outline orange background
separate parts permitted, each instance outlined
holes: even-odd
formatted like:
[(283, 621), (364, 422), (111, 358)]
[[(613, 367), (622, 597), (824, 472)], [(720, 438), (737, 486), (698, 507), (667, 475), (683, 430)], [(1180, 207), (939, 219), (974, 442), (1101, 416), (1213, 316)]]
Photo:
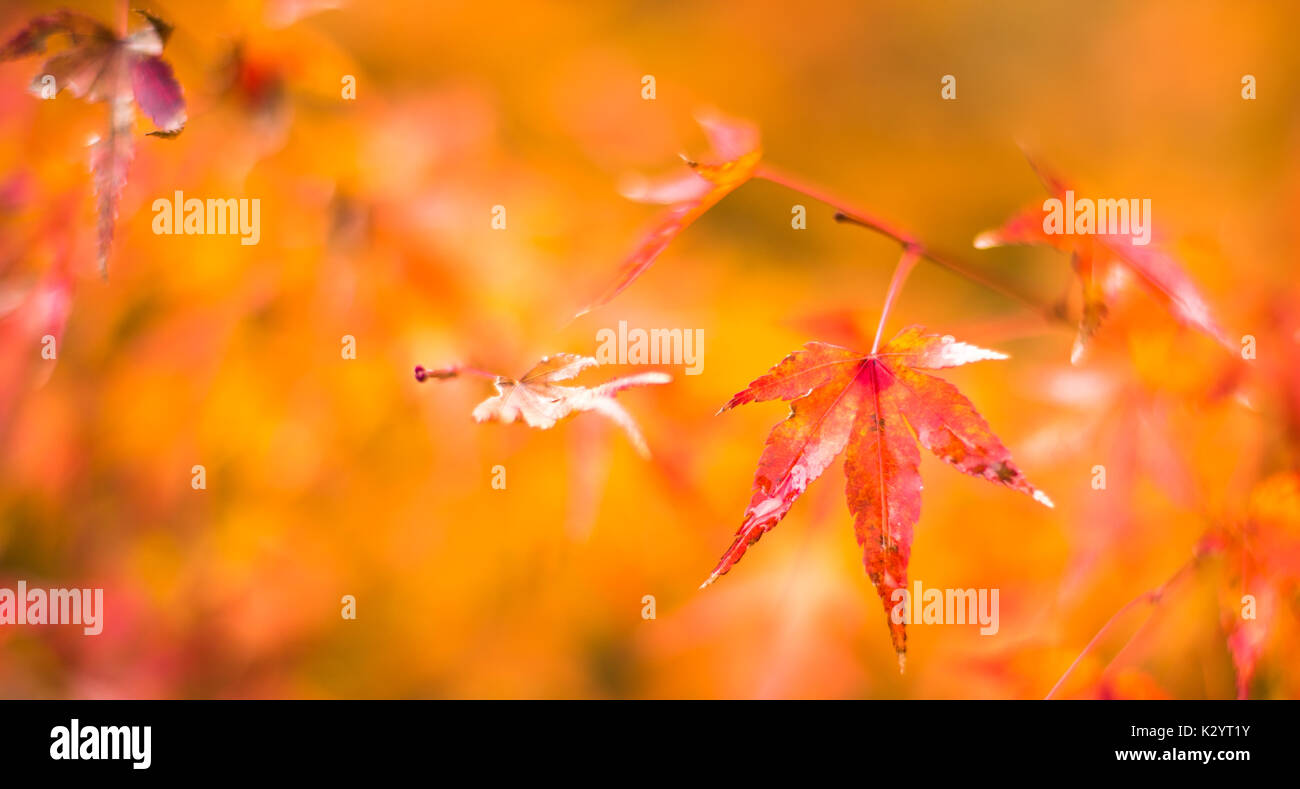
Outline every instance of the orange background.
[[(356, 3), (277, 26), (267, 3), (244, 1), (150, 3), (176, 29), (165, 52), (185, 92), (190, 124), (175, 141), (138, 137), (106, 283), (95, 273), (93, 212), (84, 143), (103, 124), (105, 107), (26, 93), (39, 58), (0, 64), (0, 177), (21, 195), (0, 212), (4, 292), (17, 294), (68, 253), (77, 285), (56, 365), (32, 356), (0, 422), (0, 585), (104, 586), (109, 610), (101, 637), (59, 627), (0, 627), (0, 696), (17, 697), (1043, 697), (1114, 611), (1176, 572), (1209, 526), (1243, 517), (1251, 490), (1270, 474), (1296, 468), (1297, 448), (1281, 371), (1295, 358), (1298, 155), (1296, 8), (1283, 3), (645, 3)], [(761, 446), (786, 406), (765, 403), (714, 416), (729, 396), (814, 335), (808, 320), (845, 309), (871, 334), (898, 251), (890, 241), (832, 221), (828, 209), (770, 183), (749, 183), (688, 229), (640, 280), (608, 306), (567, 324), (632, 249), (656, 210), (618, 197), (628, 172), (664, 172), (705, 147), (691, 113), (710, 106), (759, 124), (767, 159), (897, 222), (988, 274), (1050, 300), (1073, 286), (1068, 259), (1049, 248), (971, 249), (972, 238), (1045, 195), (1016, 145), (1026, 144), (1102, 196), (1152, 198), (1154, 221), (1232, 334), (1260, 337), (1250, 410), (1234, 398), (1204, 398), (1224, 360), (1140, 293), (1103, 328), (1094, 357), (1070, 368), (1071, 327), (1045, 325), (1016, 304), (922, 262), (893, 310), (886, 336), (911, 322), (1012, 355), (944, 374), (974, 402), (1055, 511), (924, 457), (925, 492), (909, 572), (929, 587), (999, 587), (1000, 633), (983, 638), (973, 626), (912, 626), (907, 672), (900, 676), (879, 602), (862, 568), (837, 463), (729, 576), (697, 591), (741, 520)], [(411, 368), (462, 362), (517, 376), (548, 352), (595, 353), (597, 330), (630, 326), (705, 330), (704, 374), (621, 394), (654, 452), (646, 462), (600, 417), (582, 414), (548, 431), (473, 422), (469, 412), (492, 388), (476, 378), (416, 384)], [(1149, 611), (1121, 620), (1081, 662), (1062, 695), (1233, 697), (1235, 676), (1220, 621), (1214, 562), (1206, 562)], [(150, 203), (177, 190), (191, 197), (261, 199), (261, 240), (152, 234)], [(1297, 697), (1294, 606), (1272, 631), (1251, 695)], [(0, 36), (56, 4), (6, 2)], [(71, 5), (111, 23), (116, 4), (98, 0)], [(808, 205), (808, 230), (789, 228), (794, 203)], [(958, 100), (940, 100), (942, 75), (957, 76)], [(1241, 75), (1257, 76), (1259, 99), (1241, 99)], [(1092, 490), (1093, 465), (1108, 465), (1108, 491)], [(356, 75), (357, 101), (340, 100), (343, 74)], [(507, 206), (508, 230), (491, 230), (491, 207)], [(626, 367), (587, 372), (589, 382), (646, 369)], [(356, 595), (358, 619), (339, 617), (343, 594)], [(190, 488), (192, 465), (207, 467), (207, 490)], [(642, 75), (656, 76), (657, 99), (641, 99)], [(342, 336), (356, 337), (357, 359), (341, 359)], [(642, 619), (643, 595), (656, 596), (657, 618)], [(507, 468), (506, 490), (489, 485), (496, 464)]]

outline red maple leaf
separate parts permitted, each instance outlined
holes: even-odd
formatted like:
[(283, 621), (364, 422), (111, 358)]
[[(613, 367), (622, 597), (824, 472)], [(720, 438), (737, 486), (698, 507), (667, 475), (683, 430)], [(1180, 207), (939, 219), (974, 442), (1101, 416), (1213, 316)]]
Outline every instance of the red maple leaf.
[(431, 370), (418, 366), (414, 369), (417, 381), (453, 378), (465, 373), (493, 379), (497, 394), (481, 402), (472, 412), (477, 422), (496, 421), (509, 424), (521, 418), (530, 427), (547, 429), (573, 413), (583, 411), (595, 412), (611, 420), (627, 433), (640, 455), (648, 457), (649, 449), (632, 416), (614, 399), (618, 392), (629, 387), (669, 383), (672, 377), (663, 372), (651, 372), (618, 378), (593, 387), (562, 385), (556, 382), (573, 379), (586, 369), (599, 364), (594, 358), (561, 353), (542, 358), (540, 362), (518, 379), (493, 375), (471, 367), (457, 366)]
[[(1116, 264), (1135, 274), (1138, 280), (1164, 304), (1178, 322), (1201, 331), (1230, 348), (1226, 335), (1216, 322), (1208, 304), (1194, 283), (1176, 259), (1166, 251), (1135, 241), (1135, 234), (1100, 232), (1088, 235), (1046, 232), (1044, 228), (1045, 207), (1034, 204), (1010, 218), (999, 228), (981, 233), (975, 238), (974, 247), (982, 249), (1006, 245), (1047, 245), (1069, 254), (1082, 287), (1083, 307), (1071, 360), (1078, 362), (1105, 318), (1122, 280), (1112, 277)], [(1077, 191), (1065, 180), (1031, 158), (1029, 162), (1052, 197), (1064, 201), (1068, 191)]]
[(149, 25), (120, 37), (92, 17), (66, 10), (36, 17), (0, 48), (0, 61), (43, 53), (50, 38), (63, 35), (70, 46), (47, 59), (30, 84), (32, 92), (43, 96), (50, 78), (55, 93), (66, 90), (76, 97), (109, 105), (109, 120), (105, 134), (92, 140), (91, 167), (97, 202), (100, 271), (105, 272), (116, 219), (118, 197), (125, 184), (134, 146), (131, 135), (135, 117), (134, 106), (139, 106), (158, 128), (151, 136), (173, 137), (182, 130), (186, 119), (184, 99), (170, 67), (160, 56), (172, 27), (146, 12), (140, 12)]
[[(790, 355), (731, 399), (722, 410), (747, 403), (780, 399), (793, 402), (790, 415), (772, 430), (755, 473), (753, 494), (736, 537), (702, 588), (726, 573), (763, 534), (775, 527), (810, 483), (819, 477), (837, 456), (845, 450), (846, 497), (867, 571), (888, 613), (896, 607), (895, 590), (905, 590), (913, 528), (920, 516), (919, 444), (963, 472), (1011, 487), (1050, 507), (1052, 502), (1026, 480), (1004, 447), (968, 399), (946, 381), (923, 372), (1007, 356), (910, 327), (872, 354), (814, 341)], [(891, 638), (902, 662), (906, 639), (904, 624), (890, 617)]]

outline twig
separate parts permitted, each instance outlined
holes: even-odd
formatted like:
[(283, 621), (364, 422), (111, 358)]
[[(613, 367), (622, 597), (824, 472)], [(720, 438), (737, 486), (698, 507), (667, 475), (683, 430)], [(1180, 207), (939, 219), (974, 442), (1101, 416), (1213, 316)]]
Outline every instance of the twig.
[(426, 368), (419, 364), (414, 369), (414, 374), (417, 381), (422, 382), (433, 379), (447, 379), (457, 377), (463, 374), (476, 376), (496, 381), (501, 376), (470, 366), (456, 364), (450, 367), (433, 369)]
[(755, 176), (800, 193), (834, 208), (836, 221), (855, 224), (890, 238), (917, 255), (953, 272), (972, 282), (1015, 301), (1036, 312), (1049, 321), (1067, 322), (1056, 305), (1046, 305), (1027, 295), (988, 279), (964, 263), (947, 254), (940, 253), (930, 248), (910, 232), (881, 218), (859, 209), (820, 188), (802, 181), (796, 177), (764, 163), (755, 172)]
[[(1136, 606), (1144, 604), (1154, 607), (1160, 603), (1164, 594), (1188, 571), (1197, 566), (1202, 558), (1214, 549), (1199, 551), (1190, 559), (1182, 565), (1162, 584), (1139, 595), (1115, 612), (1102, 626), (1045, 696), (1045, 700), (1050, 700), (1062, 686), (1082, 660), (1093, 648), (1114, 623)], [(1149, 617), (1133, 634), (1121, 649), (1107, 664), (1107, 669), (1149, 621)]]

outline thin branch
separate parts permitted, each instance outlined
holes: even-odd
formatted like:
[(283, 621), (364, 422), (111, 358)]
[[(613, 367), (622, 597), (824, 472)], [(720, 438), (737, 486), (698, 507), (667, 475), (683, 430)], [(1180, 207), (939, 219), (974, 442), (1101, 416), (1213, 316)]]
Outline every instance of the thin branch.
[[(1102, 626), (1045, 696), (1045, 700), (1051, 700), (1083, 659), (1094, 647), (1115, 622), (1139, 605), (1147, 605), (1153, 608), (1160, 603), (1165, 593), (1186, 573), (1197, 566), (1203, 558), (1212, 550), (1199, 551), (1190, 559), (1182, 565), (1162, 584), (1139, 595), (1115, 612)], [(1106, 665), (1104, 672), (1141, 631), (1149, 621), (1149, 617), (1134, 632), (1126, 643)]]
[(434, 369), (428, 369), (421, 365), (417, 365), (414, 369), (414, 374), (417, 381), (422, 382), (433, 379), (447, 379), (457, 377), (463, 374), (485, 378), (494, 381), (501, 376), (470, 366), (462, 365), (454, 365), (450, 367)]
[(890, 238), (924, 258), (972, 282), (1014, 301), (1039, 314), (1048, 321), (1068, 322), (1057, 305), (1047, 305), (1030, 296), (995, 282), (980, 274), (971, 267), (948, 254), (940, 253), (924, 244), (919, 238), (908, 231), (884, 219), (852, 206), (847, 202), (813, 185), (805, 183), (796, 177), (764, 163), (756, 170), (754, 177), (763, 179), (800, 193), (834, 208), (836, 221), (855, 224)]

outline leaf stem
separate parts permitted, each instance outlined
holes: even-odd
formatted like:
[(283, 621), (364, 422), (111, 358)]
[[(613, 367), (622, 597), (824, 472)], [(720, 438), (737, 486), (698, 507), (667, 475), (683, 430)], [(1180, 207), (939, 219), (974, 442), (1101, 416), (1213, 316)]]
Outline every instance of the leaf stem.
[(920, 252), (913, 245), (906, 245), (891, 277), (891, 281), (882, 310), (871, 351), (872, 356), (876, 354), (878, 350), (888, 315), (909, 274), (920, 259)]
[(855, 224), (883, 235), (914, 251), (918, 257), (926, 259), (974, 283), (1019, 303), (1050, 321), (1066, 321), (1054, 305), (1046, 305), (1023, 293), (995, 282), (976, 272), (973, 268), (949, 255), (940, 253), (924, 244), (920, 239), (908, 231), (884, 219), (857, 208), (817, 186), (806, 183), (799, 178), (767, 164), (761, 164), (753, 176), (779, 185), (828, 205), (836, 210), (835, 221)]
[(471, 366), (461, 365), (454, 365), (450, 367), (435, 369), (428, 369), (421, 365), (417, 365), (414, 369), (414, 374), (417, 381), (422, 382), (432, 379), (447, 379), (457, 377), (462, 374), (471, 375), (496, 381), (500, 376)]

